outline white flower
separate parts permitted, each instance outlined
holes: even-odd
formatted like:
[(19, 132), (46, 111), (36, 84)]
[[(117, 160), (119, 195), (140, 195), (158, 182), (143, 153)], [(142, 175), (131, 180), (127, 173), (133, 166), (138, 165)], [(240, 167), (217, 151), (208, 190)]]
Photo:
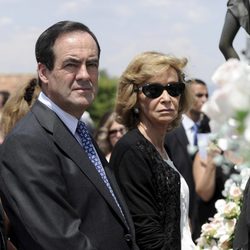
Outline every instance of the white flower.
[(218, 68), (215, 72), (212, 77), (212, 81), (219, 87), (223, 87), (224, 85), (235, 84), (237, 83), (243, 85), (245, 84), (248, 78), (249, 72), (249, 68), (247, 64), (243, 62), (236, 59), (230, 59), (220, 66)]
[(229, 219), (237, 217), (240, 213), (240, 208), (235, 202), (231, 201), (229, 201), (225, 206), (224, 210), (224, 214), (225, 218), (228, 218)]
[(218, 122), (222, 124), (222, 123), (227, 121), (228, 116), (230, 116), (233, 114), (233, 110), (230, 108), (231, 104), (229, 100), (228, 95), (230, 94), (230, 90), (226, 88), (222, 88), (222, 89), (215, 90), (213, 94), (207, 102), (203, 105), (202, 110), (205, 113), (209, 115), (210, 119)]
[(225, 211), (224, 210), (226, 205), (226, 201), (224, 199), (220, 199), (215, 202), (215, 207), (220, 215), (221, 214)]
[(239, 202), (242, 197), (242, 190), (239, 188), (241, 187), (239, 187), (234, 184), (235, 185), (232, 185), (229, 191), (229, 194), (230, 198), (236, 202)]
[[(217, 212), (202, 228), (200, 237), (197, 241), (197, 245), (199, 249), (226, 250), (232, 249), (232, 242), (235, 226), (240, 213), (243, 197), (243, 193), (250, 175), (250, 84), (250, 66), (245, 62), (234, 59), (230, 59), (220, 66), (213, 75), (212, 79), (218, 88), (214, 92), (207, 103), (204, 105), (203, 110), (210, 118), (210, 125), (212, 132), (213, 142), (224, 151), (224, 160), (221, 156), (219, 160), (213, 159), (219, 162), (223, 169), (229, 165), (234, 165), (234, 168), (240, 173), (232, 174), (229, 179), (225, 182), (224, 189), (222, 193), (225, 199), (216, 200), (215, 207)], [(229, 162), (232, 164), (227, 164)]]
[(230, 240), (230, 236), (226, 234), (224, 234), (219, 240), (218, 245), (220, 250), (221, 248), (221, 250), (225, 249), (225, 250), (230, 248), (231, 245)]

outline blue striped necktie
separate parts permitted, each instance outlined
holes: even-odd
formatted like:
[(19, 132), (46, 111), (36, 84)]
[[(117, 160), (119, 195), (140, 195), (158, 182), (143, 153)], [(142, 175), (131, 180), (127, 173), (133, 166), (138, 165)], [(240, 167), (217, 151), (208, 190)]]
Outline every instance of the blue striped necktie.
[(193, 127), (192, 125), (192, 129), (194, 133), (194, 145), (197, 146), (198, 146), (198, 135), (199, 125), (197, 123), (194, 123)]
[(85, 123), (81, 121), (79, 121), (77, 127), (76, 132), (79, 136), (81, 140), (82, 144), (82, 146), (87, 154), (89, 156), (88, 157), (95, 167), (97, 171), (100, 175), (103, 181), (106, 185), (111, 194), (120, 210), (123, 216), (123, 214), (122, 210), (119, 204), (111, 186), (106, 175), (105, 171), (93, 145), (92, 140), (90, 136), (87, 128)]

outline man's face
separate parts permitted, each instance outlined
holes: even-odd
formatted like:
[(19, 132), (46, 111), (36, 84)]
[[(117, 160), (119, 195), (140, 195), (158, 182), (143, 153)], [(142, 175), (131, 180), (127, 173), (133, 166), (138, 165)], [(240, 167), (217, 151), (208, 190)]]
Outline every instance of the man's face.
[(38, 63), (38, 69), (39, 75), (42, 81), (43, 81), (44, 91), (47, 96), (62, 109), (75, 117), (80, 118), (82, 114), (89, 106), (93, 101), (97, 93), (98, 87), (98, 70), (99, 62), (97, 45), (94, 39), (87, 32), (76, 31), (60, 35), (55, 42), (53, 49), (55, 57), (54, 68), (50, 71), (44, 64)]
[(195, 112), (201, 112), (201, 109), (203, 105), (208, 99), (208, 92), (207, 87), (201, 84), (192, 83), (190, 86), (191, 93), (194, 95), (194, 101), (191, 110)]

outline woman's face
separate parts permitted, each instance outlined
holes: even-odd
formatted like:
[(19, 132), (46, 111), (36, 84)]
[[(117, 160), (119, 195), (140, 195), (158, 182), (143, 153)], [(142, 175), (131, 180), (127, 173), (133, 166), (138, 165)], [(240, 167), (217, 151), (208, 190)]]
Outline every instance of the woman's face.
[(113, 148), (114, 146), (119, 139), (125, 134), (126, 130), (124, 125), (120, 124), (115, 121), (114, 121), (110, 127), (109, 130), (109, 139), (112, 146)]
[[(155, 98), (150, 98), (145, 95), (142, 91), (139, 92), (138, 97), (138, 101), (140, 120), (143, 124), (148, 125), (155, 128), (158, 127), (163, 127), (166, 129), (172, 122), (176, 118), (178, 114), (180, 95), (175, 97), (169, 94), (165, 88), (160, 96)], [(174, 68), (170, 67), (168, 70), (148, 80), (147, 83), (158, 83), (165, 86), (169, 83), (178, 84), (178, 76), (176, 71)]]

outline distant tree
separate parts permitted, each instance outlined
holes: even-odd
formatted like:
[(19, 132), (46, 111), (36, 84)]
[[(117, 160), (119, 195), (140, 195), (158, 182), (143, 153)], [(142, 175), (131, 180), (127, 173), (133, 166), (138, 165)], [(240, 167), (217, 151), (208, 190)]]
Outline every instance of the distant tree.
[(118, 78), (109, 76), (106, 70), (102, 70), (100, 71), (99, 80), (99, 87), (98, 94), (94, 102), (88, 110), (95, 124), (96, 125), (97, 125), (100, 119), (103, 115), (103, 114), (109, 110), (114, 108), (115, 97), (116, 93)]

